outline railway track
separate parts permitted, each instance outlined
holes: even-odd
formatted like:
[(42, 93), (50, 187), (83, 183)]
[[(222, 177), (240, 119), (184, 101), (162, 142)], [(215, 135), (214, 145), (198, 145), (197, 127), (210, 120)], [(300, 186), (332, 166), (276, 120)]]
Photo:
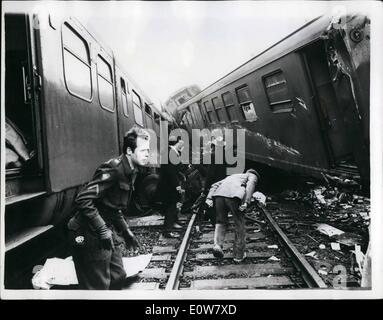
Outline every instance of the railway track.
[(172, 230), (180, 236), (176, 238), (166, 239), (161, 236), (161, 218), (155, 219), (147, 217), (147, 221), (143, 220), (130, 221), (131, 228), (140, 239), (144, 240), (147, 251), (154, 253), (148, 267), (128, 284), (126, 289), (152, 290), (159, 289), (169, 290), (242, 289), (315, 288), (326, 288), (327, 286), (274, 220), (270, 213), (265, 208), (257, 208), (257, 210), (246, 214), (246, 229), (247, 233), (246, 244), (247, 259), (240, 263), (235, 263), (232, 258), (232, 243), (234, 239), (234, 225), (230, 217), (225, 239), (223, 259), (216, 259), (212, 254), (211, 250), (213, 246), (214, 226), (205, 221), (200, 224), (201, 232), (197, 232), (195, 226), (196, 214), (183, 215), (180, 222), (184, 228)]

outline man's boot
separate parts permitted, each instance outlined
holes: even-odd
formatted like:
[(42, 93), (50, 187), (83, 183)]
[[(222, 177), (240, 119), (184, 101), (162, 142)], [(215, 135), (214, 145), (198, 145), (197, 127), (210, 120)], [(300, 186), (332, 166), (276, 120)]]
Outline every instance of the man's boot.
[(223, 246), (225, 237), (226, 227), (224, 224), (217, 224), (215, 225), (214, 242), (213, 253), (214, 257), (219, 258), (223, 258), (224, 254), (223, 250)]

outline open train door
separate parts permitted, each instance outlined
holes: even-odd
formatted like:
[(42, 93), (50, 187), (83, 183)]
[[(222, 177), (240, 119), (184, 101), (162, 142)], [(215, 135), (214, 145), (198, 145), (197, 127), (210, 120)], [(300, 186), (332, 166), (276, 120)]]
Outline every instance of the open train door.
[[(5, 158), (6, 186), (4, 219), (5, 223), (5, 245), (4, 284), (6, 288), (30, 288), (30, 266), (36, 263), (40, 252), (45, 252), (47, 248), (42, 240), (36, 245), (37, 238), (48, 234), (54, 227), (44, 222), (42, 214), (37, 208), (37, 203), (46, 195), (46, 187), (43, 163), (41, 116), (41, 82), (36, 44), (36, 29), (34, 25), (32, 16), (24, 13), (9, 11), (4, 16), (4, 23), (5, 53), (3, 78), (5, 91), (4, 95), (6, 154)], [(30, 242), (35, 246), (31, 251)]]
[(303, 51), (303, 56), (306, 66), (311, 84), (313, 94), (313, 98), (317, 111), (324, 141), (327, 147), (330, 170), (338, 173), (360, 177), (365, 188), (369, 188), (369, 151), (368, 140), (363, 133), (363, 120), (358, 113), (358, 109), (357, 102), (353, 94), (353, 84), (347, 75), (335, 75), (329, 62), (329, 45), (323, 41), (318, 41), (306, 47)]
[(6, 13), (5, 18), (5, 100), (6, 136), (6, 205), (42, 194), (45, 189), (44, 185), (42, 147), (40, 112), (40, 100), (41, 78), (39, 74), (35, 46), (35, 34), (33, 26), (33, 18), (27, 14), (17, 13)]

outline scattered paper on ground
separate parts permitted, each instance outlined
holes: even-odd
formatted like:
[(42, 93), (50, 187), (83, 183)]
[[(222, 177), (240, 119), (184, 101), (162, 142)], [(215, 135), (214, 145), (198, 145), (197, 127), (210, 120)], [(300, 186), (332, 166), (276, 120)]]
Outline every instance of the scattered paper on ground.
[[(47, 259), (42, 269), (35, 274), (32, 279), (32, 282), (34, 289), (43, 289), (48, 290), (54, 285), (59, 285), (63, 286), (68, 285), (74, 285), (78, 284), (74, 263), (71, 256), (65, 259), (55, 258)], [(136, 275), (145, 269), (151, 260), (152, 254), (147, 254), (145, 255), (141, 255), (134, 257), (122, 257), (123, 265), (128, 278)]]
[(65, 259), (55, 258), (47, 259), (44, 265), (41, 270), (36, 273), (32, 279), (32, 284), (35, 289), (50, 289), (54, 285), (67, 285), (78, 284), (78, 280), (76, 274), (74, 264), (71, 256)]
[(274, 256), (272, 256), (267, 260), (276, 261), (280, 261), (280, 259)]
[(123, 263), (125, 271), (127, 275), (127, 277), (131, 277), (135, 276), (146, 268), (150, 261), (152, 256), (152, 254), (147, 254), (145, 255), (141, 255), (133, 257), (124, 257), (123, 259)]
[(327, 224), (317, 224), (317, 230), (322, 233), (325, 234), (330, 237), (337, 235), (339, 235), (344, 233), (343, 231), (331, 226)]
[(328, 275), (328, 272), (324, 270), (320, 269), (318, 271), (319, 274), (324, 275)]
[(309, 256), (313, 258), (316, 258), (315, 254), (316, 256), (316, 251), (312, 251), (304, 255)]

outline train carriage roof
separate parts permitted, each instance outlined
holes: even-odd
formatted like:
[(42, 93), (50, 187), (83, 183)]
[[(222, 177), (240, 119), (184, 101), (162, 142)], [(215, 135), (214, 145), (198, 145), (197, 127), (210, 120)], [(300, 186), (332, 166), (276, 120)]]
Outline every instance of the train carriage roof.
[(182, 105), (178, 107), (178, 111), (180, 111), (204, 97), (214, 92), (220, 88), (266, 65), (271, 62), (316, 40), (321, 37), (321, 36), (328, 27), (332, 20), (332, 16), (321, 16), (312, 20), (301, 27), (281, 40), (254, 57), (252, 58), (206, 88), (200, 93), (189, 100)]
[(78, 24), (81, 25), (84, 30), (110, 55), (113, 57), (115, 65), (117, 66), (127, 79), (129, 82), (144, 100), (146, 102), (150, 105), (158, 112), (160, 112), (159, 107), (155, 106), (153, 102), (146, 93), (137, 83), (133, 78), (126, 70), (122, 65), (122, 64), (118, 58), (118, 54), (114, 51), (107, 45), (101, 41), (102, 37), (90, 26), (85, 27), (77, 18), (69, 17), (73, 20)]

